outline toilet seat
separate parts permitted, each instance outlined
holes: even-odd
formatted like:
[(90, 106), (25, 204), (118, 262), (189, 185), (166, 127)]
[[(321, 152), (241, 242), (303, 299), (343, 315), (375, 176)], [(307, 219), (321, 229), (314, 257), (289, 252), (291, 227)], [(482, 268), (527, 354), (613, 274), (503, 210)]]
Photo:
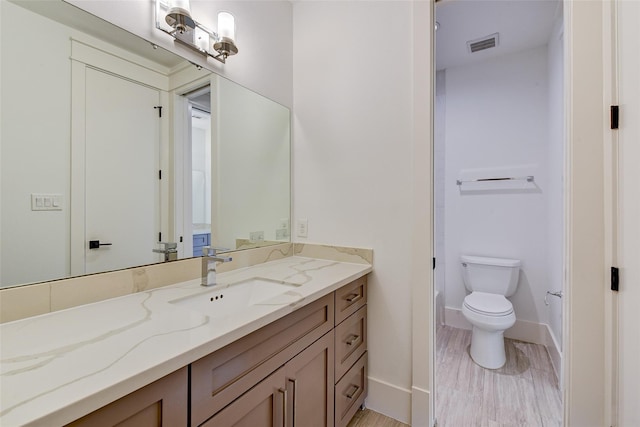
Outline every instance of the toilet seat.
[(481, 315), (495, 317), (510, 316), (513, 312), (513, 307), (510, 301), (506, 299), (503, 295), (494, 294), (482, 292), (473, 292), (465, 297), (463, 304), (468, 310)]

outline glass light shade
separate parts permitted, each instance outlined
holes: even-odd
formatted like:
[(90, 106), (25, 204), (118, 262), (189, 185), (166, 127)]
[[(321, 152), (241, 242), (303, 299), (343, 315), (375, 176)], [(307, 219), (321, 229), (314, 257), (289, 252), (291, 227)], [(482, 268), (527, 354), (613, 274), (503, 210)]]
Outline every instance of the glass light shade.
[(235, 21), (234, 17), (231, 13), (225, 12), (220, 12), (218, 15), (218, 34), (220, 38), (227, 38), (235, 41)]
[(191, 16), (190, 4), (189, 0), (168, 0), (168, 14), (176, 13), (187, 16)]

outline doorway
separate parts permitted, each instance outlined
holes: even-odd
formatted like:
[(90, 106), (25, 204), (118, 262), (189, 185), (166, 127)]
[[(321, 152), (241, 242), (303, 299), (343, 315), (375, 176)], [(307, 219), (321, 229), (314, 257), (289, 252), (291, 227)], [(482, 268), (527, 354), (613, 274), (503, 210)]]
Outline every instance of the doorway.
[[(434, 117), (434, 233), (436, 265), (434, 276), (434, 310), (436, 314), (435, 365), (435, 415), (439, 425), (477, 425), (510, 422), (532, 425), (562, 425), (562, 315), (564, 283), (564, 154), (563, 23), (561, 2), (442, 2), (436, 4), (436, 75)], [(505, 300), (515, 314), (514, 325), (504, 331), (506, 361), (498, 368), (481, 366), (470, 352), (473, 326), (462, 311), (472, 288), (464, 273), (461, 257), (466, 255), (497, 259), (519, 260), (520, 264), (516, 291)]]
[(201, 256), (203, 247), (211, 245), (212, 221), (212, 170), (211, 166), (212, 156), (211, 86), (207, 85), (183, 94), (186, 102), (180, 104), (185, 106), (187, 119), (185, 128), (184, 143), (184, 220), (183, 229), (184, 245), (184, 257)]

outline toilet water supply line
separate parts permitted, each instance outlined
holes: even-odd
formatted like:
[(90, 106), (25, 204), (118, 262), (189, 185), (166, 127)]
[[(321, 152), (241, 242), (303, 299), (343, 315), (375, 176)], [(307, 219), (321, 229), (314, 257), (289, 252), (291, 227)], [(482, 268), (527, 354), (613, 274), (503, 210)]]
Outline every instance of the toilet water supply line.
[(545, 305), (547, 306), (550, 304), (548, 300), (548, 296), (550, 295), (561, 298), (563, 297), (563, 292), (561, 291), (557, 291), (553, 292), (551, 291), (547, 291), (545, 296), (544, 301)]

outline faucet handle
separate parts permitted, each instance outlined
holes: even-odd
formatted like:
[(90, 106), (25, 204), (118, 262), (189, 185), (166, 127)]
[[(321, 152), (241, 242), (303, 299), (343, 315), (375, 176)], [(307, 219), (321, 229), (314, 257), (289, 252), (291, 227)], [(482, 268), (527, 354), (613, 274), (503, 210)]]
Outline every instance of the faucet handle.
[(216, 247), (209, 246), (205, 246), (202, 248), (203, 256), (207, 257), (210, 256), (214, 256), (214, 258), (217, 254), (217, 251), (228, 251), (229, 249), (230, 248)]
[(177, 243), (173, 242), (158, 242), (159, 245), (164, 245), (164, 249), (169, 251), (173, 250), (177, 250)]
[(166, 253), (164, 254), (170, 253), (177, 252), (177, 243), (171, 242), (158, 242), (159, 245), (164, 245), (164, 248), (160, 249), (154, 249), (151, 251), (158, 253)]

